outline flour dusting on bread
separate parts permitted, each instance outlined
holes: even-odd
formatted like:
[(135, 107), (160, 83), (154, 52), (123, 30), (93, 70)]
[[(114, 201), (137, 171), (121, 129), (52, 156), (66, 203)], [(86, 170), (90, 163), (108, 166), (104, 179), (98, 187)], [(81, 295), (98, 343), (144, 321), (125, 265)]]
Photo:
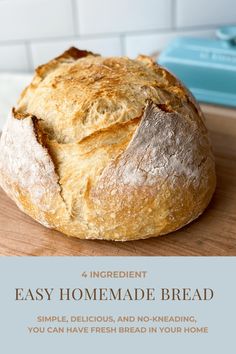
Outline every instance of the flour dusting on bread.
[[(207, 134), (203, 135), (198, 129), (196, 124), (187, 120), (181, 115), (177, 113), (171, 113), (163, 111), (157, 106), (151, 102), (149, 102), (144, 112), (142, 120), (138, 128), (125, 152), (118, 158), (118, 162), (113, 162), (116, 166), (116, 171), (119, 171), (119, 183), (128, 184), (135, 186), (150, 185), (155, 185), (158, 177), (167, 180), (174, 187), (180, 177), (184, 177), (187, 183), (196, 188), (204, 181), (200, 177), (203, 173), (205, 169), (214, 167), (214, 162), (213, 155), (209, 153), (209, 140)], [(112, 178), (109, 182), (112, 183)]]
[[(60, 188), (58, 184), (58, 177), (55, 172), (55, 167), (47, 151), (37, 140), (32, 116), (27, 116), (22, 119), (15, 118), (13, 111), (9, 117), (6, 125), (3, 131), (0, 143), (1, 156), (0, 161), (0, 172), (2, 176), (1, 180), (4, 188), (11, 196), (17, 204), (20, 204), (19, 197), (22, 201), (20, 194), (24, 192), (25, 198), (29, 198), (28, 202), (39, 207), (40, 213), (38, 220), (45, 225), (50, 226), (47, 220), (44, 216), (44, 213), (56, 214), (61, 205), (56, 205), (60, 197)], [(51, 226), (55, 226), (54, 222)]]

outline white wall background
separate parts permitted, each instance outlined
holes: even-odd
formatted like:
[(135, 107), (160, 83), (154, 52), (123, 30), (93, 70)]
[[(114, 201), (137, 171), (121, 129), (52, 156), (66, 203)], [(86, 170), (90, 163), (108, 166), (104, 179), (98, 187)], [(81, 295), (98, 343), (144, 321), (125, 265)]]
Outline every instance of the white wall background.
[(0, 71), (32, 71), (34, 67), (59, 54), (72, 45), (77, 46), (82, 49), (88, 49), (106, 55), (128, 55), (134, 58), (138, 53), (149, 54), (161, 50), (173, 38), (178, 35), (205, 36), (213, 36), (218, 25), (236, 23), (236, 0), (0, 0)]

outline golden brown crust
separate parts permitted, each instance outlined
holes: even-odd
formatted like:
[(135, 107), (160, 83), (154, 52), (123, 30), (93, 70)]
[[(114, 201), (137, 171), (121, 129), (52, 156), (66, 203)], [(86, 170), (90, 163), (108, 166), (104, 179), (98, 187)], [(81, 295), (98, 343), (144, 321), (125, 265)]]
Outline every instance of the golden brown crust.
[[(0, 183), (24, 211), (41, 222), (72, 236), (83, 238), (94, 238), (120, 240), (139, 239), (171, 232), (196, 218), (207, 206), (215, 188), (215, 177), (214, 162), (208, 137), (201, 113), (192, 96), (176, 78), (148, 57), (140, 56), (135, 61), (124, 57), (118, 58), (103, 58), (89, 52), (71, 49), (62, 55), (36, 70), (35, 76), (31, 84), (23, 93), (8, 125), (5, 129), (0, 145), (4, 152), (0, 159)], [(25, 134), (25, 145), (29, 146), (33, 143), (32, 154), (22, 145), (21, 153), (28, 156), (28, 162), (18, 156), (18, 167), (21, 172), (21, 182), (12, 179), (15, 149), (8, 142), (17, 139), (19, 147), (24, 141), (18, 136), (20, 132)], [(36, 195), (25, 187), (35, 171), (35, 165), (37, 171), (39, 200), (34, 199)], [(46, 166), (50, 166), (49, 179), (45, 178)], [(33, 167), (30, 166), (30, 159), (34, 159)], [(49, 209), (44, 210), (48, 200)], [(28, 170), (31, 177), (27, 177)], [(48, 194), (50, 187), (52, 192)]]
[(89, 51), (84, 50), (80, 50), (74, 47), (71, 47), (63, 53), (57, 57), (53, 59), (47, 63), (40, 66), (36, 69), (36, 73), (39, 77), (43, 78), (51, 71), (57, 68), (60, 64), (65, 63), (69, 63), (76, 60), (80, 59), (89, 55), (95, 56), (98, 54), (95, 54)]

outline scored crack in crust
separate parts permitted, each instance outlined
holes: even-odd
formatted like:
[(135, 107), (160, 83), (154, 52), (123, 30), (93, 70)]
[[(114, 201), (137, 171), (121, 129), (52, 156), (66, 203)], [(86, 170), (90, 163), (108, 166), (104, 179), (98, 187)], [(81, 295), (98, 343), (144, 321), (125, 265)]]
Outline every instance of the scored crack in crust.
[(173, 231), (194, 219), (207, 207), (215, 188), (215, 174), (214, 161), (202, 114), (192, 96), (176, 78), (148, 57), (140, 55), (135, 61), (125, 57), (113, 58), (104, 58), (89, 52), (71, 48), (62, 55), (37, 69), (33, 81), (23, 92), (4, 130), (0, 145), (2, 152), (0, 159), (0, 183), (21, 209), (43, 224), (63, 232), (68, 235), (83, 238), (93, 238), (119, 240), (128, 240), (160, 235)]

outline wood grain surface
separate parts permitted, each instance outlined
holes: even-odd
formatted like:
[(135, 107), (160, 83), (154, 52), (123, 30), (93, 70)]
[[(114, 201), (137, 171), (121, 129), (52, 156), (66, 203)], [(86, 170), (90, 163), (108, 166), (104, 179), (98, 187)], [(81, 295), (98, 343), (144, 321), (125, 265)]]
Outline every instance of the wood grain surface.
[(81, 240), (67, 237), (55, 231), (47, 229), (20, 211), (0, 188), (0, 255), (13, 256), (236, 256), (236, 111), (217, 107), (204, 105), (203, 109), (206, 114), (207, 124), (210, 131), (216, 160), (217, 172), (217, 188), (214, 196), (209, 206), (202, 216), (182, 229), (169, 235), (145, 240), (125, 242), (114, 242)]

